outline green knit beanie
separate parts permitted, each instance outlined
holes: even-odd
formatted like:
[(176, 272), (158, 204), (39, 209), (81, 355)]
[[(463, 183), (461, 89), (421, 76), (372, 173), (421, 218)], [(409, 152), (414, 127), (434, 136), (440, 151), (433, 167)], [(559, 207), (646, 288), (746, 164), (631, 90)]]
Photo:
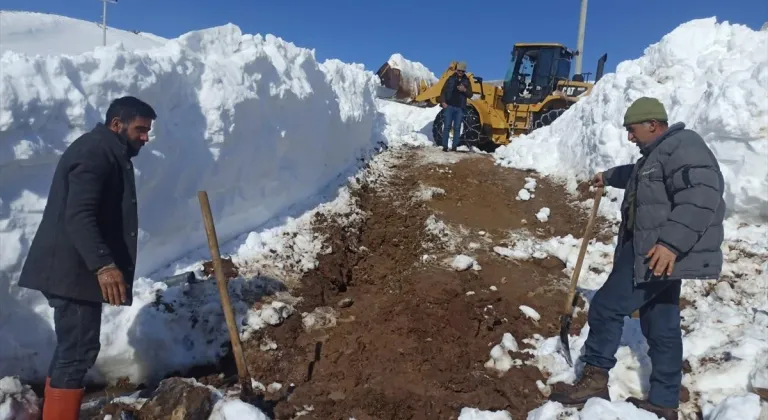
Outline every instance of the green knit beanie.
[(667, 122), (668, 118), (664, 105), (661, 102), (654, 98), (646, 97), (641, 97), (632, 103), (625, 113), (624, 120), (624, 126), (635, 124), (652, 120)]

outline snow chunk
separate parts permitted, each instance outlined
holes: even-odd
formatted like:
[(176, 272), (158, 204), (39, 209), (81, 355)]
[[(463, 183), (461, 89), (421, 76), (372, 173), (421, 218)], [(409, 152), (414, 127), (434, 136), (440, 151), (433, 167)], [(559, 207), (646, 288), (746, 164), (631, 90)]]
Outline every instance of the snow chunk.
[(269, 417), (256, 407), (250, 404), (248, 404), (238, 399), (220, 399), (214, 406), (211, 414), (208, 420), (270, 420)]
[(295, 311), (293, 307), (285, 303), (277, 301), (274, 301), (254, 311), (250, 311), (246, 317), (246, 327), (242, 335), (243, 340), (249, 339), (252, 332), (263, 328), (267, 325), (275, 326), (279, 325)]
[(467, 270), (471, 268), (476, 271), (481, 269), (479, 263), (473, 258), (466, 255), (462, 254), (456, 256), (451, 263), (452, 268), (457, 271), (463, 271)]
[(510, 351), (515, 352), (519, 352), (519, 347), (517, 342), (513, 336), (509, 333), (505, 333), (500, 344), (495, 345), (491, 350), (490, 354), (490, 358), (485, 364), (485, 368), (493, 369), (501, 373), (508, 371), (513, 366), (518, 366), (522, 364), (521, 360), (513, 359), (509, 354)]
[(304, 328), (307, 332), (318, 329), (331, 328), (337, 326), (338, 311), (331, 307), (317, 307), (310, 313), (302, 313), (302, 323)]
[(29, 385), (23, 385), (17, 377), (4, 377), (0, 379), (0, 419), (27, 420), (37, 419), (42, 414), (39, 407), (42, 404)]
[(505, 410), (493, 411), (482, 410), (474, 408), (464, 407), (460, 412), (458, 420), (512, 420), (512, 416), (509, 412)]
[(705, 418), (712, 420), (728, 420), (732, 419), (747, 420), (760, 420), (761, 409), (761, 405), (759, 396), (755, 394), (750, 393), (745, 395), (739, 395), (729, 396), (714, 408), (709, 405), (705, 406), (702, 410)]
[(736, 295), (729, 283), (722, 281), (717, 283), (715, 287), (714, 292), (721, 300), (726, 301), (735, 299)]
[(531, 196), (530, 192), (526, 189), (521, 189), (518, 193), (516, 199), (519, 200), (527, 201), (528, 200), (532, 197)]
[(460, 241), (460, 237), (459, 234), (441, 220), (437, 219), (434, 215), (430, 215), (425, 222), (425, 230), (430, 234), (437, 238), (448, 250), (455, 250)]
[(537, 182), (535, 178), (528, 177), (524, 177), (526, 182), (523, 188), (531, 192), (534, 192), (536, 188), (537, 184)]
[(539, 321), (541, 317), (539, 313), (537, 311), (530, 307), (525, 305), (520, 305), (519, 308), (524, 315), (529, 318), (535, 321)]
[(441, 188), (436, 187), (432, 187), (420, 184), (419, 189), (413, 193), (415, 199), (421, 201), (427, 201), (431, 199), (436, 196), (441, 196), (445, 195), (445, 190)]
[(611, 402), (598, 398), (591, 398), (587, 402), (581, 412), (574, 408), (566, 408), (562, 404), (555, 402), (548, 402), (536, 409), (529, 412), (527, 420), (577, 420), (581, 419), (598, 420), (658, 420), (658, 417), (651, 413), (637, 408), (630, 403), (623, 401), (615, 401)]
[(494, 246), (493, 251), (502, 256), (513, 259), (530, 260), (531, 258), (540, 259), (544, 259), (548, 257), (551, 252), (550, 251), (547, 244), (540, 241), (530, 235), (530, 232), (525, 230), (521, 232), (512, 232), (508, 240), (514, 244), (510, 247)]
[(543, 223), (548, 221), (550, 214), (550, 209), (547, 207), (542, 207), (536, 215), (536, 217), (539, 221)]

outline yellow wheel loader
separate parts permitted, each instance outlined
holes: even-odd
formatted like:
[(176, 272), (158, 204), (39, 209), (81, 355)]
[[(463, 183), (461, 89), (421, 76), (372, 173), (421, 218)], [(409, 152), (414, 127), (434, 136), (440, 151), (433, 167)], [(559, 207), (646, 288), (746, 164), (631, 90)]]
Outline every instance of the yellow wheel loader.
[[(502, 83), (489, 83), (470, 72), (466, 73), (471, 83), (474, 96), (467, 103), (462, 128), (461, 143), (477, 147), (481, 150), (491, 152), (498, 147), (509, 143), (513, 137), (528, 133), (550, 124), (575, 102), (591, 93), (594, 84), (584, 79), (590, 73), (576, 74), (569, 80), (571, 65), (574, 53), (559, 43), (519, 43), (514, 45), (508, 70)], [(408, 86), (403, 87), (405, 79), (398, 70), (386, 64), (380, 68), (378, 74), (382, 84), (388, 90), (391, 100), (417, 106), (428, 107), (439, 105), (440, 92), (448, 78), (454, 74), (457, 62), (453, 61), (437, 82), (431, 85), (424, 81), (408, 80)], [(442, 109), (437, 115), (433, 124), (433, 137), (436, 144), (441, 145), (444, 125)], [(604, 54), (598, 61), (595, 83), (602, 77), (608, 54)]]

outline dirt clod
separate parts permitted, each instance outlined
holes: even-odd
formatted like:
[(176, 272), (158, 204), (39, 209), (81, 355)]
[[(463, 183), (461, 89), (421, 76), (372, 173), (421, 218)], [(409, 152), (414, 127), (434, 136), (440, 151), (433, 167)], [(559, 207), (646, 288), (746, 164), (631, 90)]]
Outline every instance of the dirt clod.
[(162, 381), (158, 387), (153, 393), (151, 399), (144, 404), (137, 414), (138, 420), (205, 420), (210, 416), (213, 406), (211, 390), (203, 386), (193, 384), (181, 378), (171, 378)]
[[(224, 275), (226, 279), (233, 279), (239, 277), (239, 270), (230, 258), (222, 258), (222, 267)], [(207, 276), (213, 276), (215, 272), (213, 265), (213, 261), (207, 261), (203, 263), (203, 273)]]

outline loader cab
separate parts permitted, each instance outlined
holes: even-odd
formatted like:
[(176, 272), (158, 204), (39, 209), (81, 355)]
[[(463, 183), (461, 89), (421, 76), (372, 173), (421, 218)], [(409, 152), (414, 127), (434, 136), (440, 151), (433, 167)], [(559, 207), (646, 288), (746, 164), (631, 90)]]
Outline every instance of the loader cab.
[(568, 80), (571, 68), (571, 61), (574, 55), (567, 48), (559, 44), (516, 44), (512, 51), (509, 66), (503, 82), (504, 91), (502, 100), (505, 105), (510, 103), (527, 104), (540, 103), (555, 90), (558, 82), (562, 80)]

